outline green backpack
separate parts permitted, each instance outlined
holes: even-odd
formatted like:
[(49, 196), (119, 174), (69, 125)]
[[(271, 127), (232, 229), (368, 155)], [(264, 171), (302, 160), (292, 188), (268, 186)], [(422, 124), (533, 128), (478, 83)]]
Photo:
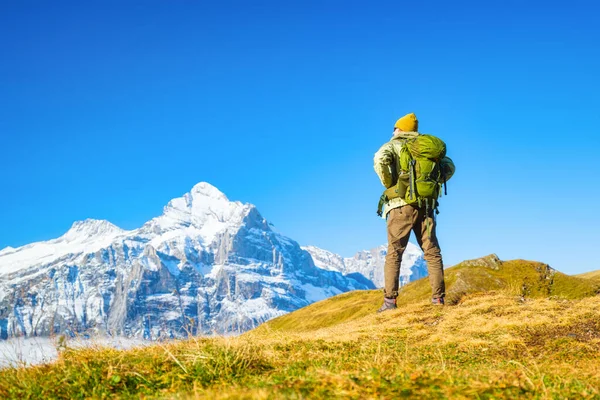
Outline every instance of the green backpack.
[(446, 194), (446, 183), (454, 173), (455, 167), (451, 159), (446, 156), (446, 145), (442, 140), (434, 136), (424, 134), (405, 141), (397, 161), (398, 180), (396, 184), (383, 192), (378, 209), (378, 215), (382, 215), (383, 204), (392, 199), (400, 197), (408, 204), (426, 208), (427, 216), (431, 210), (437, 211), (438, 204), (437, 200), (441, 195), (443, 186)]

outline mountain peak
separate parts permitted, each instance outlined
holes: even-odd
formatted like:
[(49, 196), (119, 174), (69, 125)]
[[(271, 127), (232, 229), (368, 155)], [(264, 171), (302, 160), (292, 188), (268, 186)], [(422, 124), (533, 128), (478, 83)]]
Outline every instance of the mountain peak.
[(6, 254), (15, 250), (16, 249), (10, 246), (8, 246), (0, 250), (0, 255), (5, 254)]
[(193, 187), (189, 192), (180, 197), (172, 199), (165, 208), (163, 215), (169, 215), (180, 220), (189, 220), (189, 218), (200, 217), (203, 222), (206, 215), (217, 216), (217, 219), (224, 219), (223, 214), (227, 214), (232, 207), (236, 209), (239, 203), (229, 201), (225, 194), (214, 186), (206, 182), (200, 182)]
[(228, 200), (224, 193), (223, 193), (218, 189), (214, 186), (206, 182), (200, 182), (194, 186), (190, 192), (191, 196), (195, 198), (199, 196), (212, 198), (219, 199)]
[(106, 220), (88, 219), (80, 221), (75, 221), (71, 227), (62, 237), (62, 239), (72, 239), (84, 237), (90, 238), (109, 235), (112, 236), (123, 232), (125, 231), (110, 222)]
[(92, 253), (101, 248), (108, 245), (119, 236), (128, 233), (106, 220), (86, 219), (86, 220), (74, 222), (72, 226), (65, 234), (58, 238), (47, 241), (33, 243), (14, 249), (9, 250), (5, 249), (0, 252), (1, 259), (0, 266), (0, 274), (14, 272), (25, 267), (51, 262), (70, 254)]
[(161, 241), (172, 237), (177, 230), (183, 229), (186, 235), (193, 235), (197, 237), (201, 237), (204, 242), (211, 243), (216, 234), (232, 227), (239, 227), (253, 206), (235, 201), (231, 201), (216, 187), (206, 182), (199, 182), (189, 192), (180, 197), (172, 199), (164, 208), (162, 215), (151, 220), (142, 227), (142, 231), (151, 231), (155, 235), (160, 232), (155, 238), (153, 243), (157, 245)]

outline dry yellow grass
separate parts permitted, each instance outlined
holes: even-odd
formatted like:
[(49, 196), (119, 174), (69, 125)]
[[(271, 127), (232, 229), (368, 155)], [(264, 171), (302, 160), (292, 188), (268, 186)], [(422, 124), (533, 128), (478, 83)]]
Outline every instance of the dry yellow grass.
[[(498, 290), (462, 294), (452, 306), (433, 306), (426, 300), (404, 301), (399, 309), (379, 314), (374, 312), (381, 302), (381, 291), (352, 292), (323, 301), (277, 319), (239, 337), (198, 338), (136, 350), (120, 351), (109, 349), (66, 351), (54, 364), (0, 371), (0, 398), (126, 398), (237, 399), (328, 399), (332, 398), (377, 399), (413, 398), (436, 399), (504, 399), (527, 398), (535, 399), (576, 398), (600, 399), (600, 296), (584, 295), (590, 291), (579, 279), (561, 278), (565, 296), (582, 298), (561, 298), (556, 290), (534, 285), (537, 275), (524, 271), (530, 285), (527, 293), (521, 293), (522, 285), (504, 285)], [(463, 283), (476, 282), (480, 290), (481, 277), (490, 274), (497, 284), (501, 271), (485, 271), (465, 266), (449, 272), (449, 278), (461, 271)], [(415, 283), (407, 292), (419, 293), (421, 283)], [(513, 264), (510, 270), (512, 278), (521, 264)], [(475, 272), (476, 279), (469, 276), (469, 268)], [(532, 264), (537, 272), (542, 271), (537, 264)]]
[[(292, 372), (286, 385), (268, 388), (228, 387), (225, 394), (223, 387), (197, 391), (192, 397), (245, 398), (287, 398), (295, 396), (302, 387), (309, 386), (308, 397), (373, 398), (393, 398), (404, 390), (406, 395), (427, 398), (600, 398), (600, 297), (592, 297), (580, 300), (529, 300), (499, 292), (466, 296), (459, 305), (451, 307), (435, 307), (424, 302), (405, 306), (400, 309), (380, 314), (373, 314), (336, 325), (311, 331), (294, 332), (291, 328), (272, 330), (266, 326), (236, 339), (237, 344), (260, 343), (262, 355), (284, 372), (291, 364), (306, 366), (302, 379)], [(382, 390), (385, 378), (393, 387)]]
[(598, 271), (593, 271), (577, 275), (577, 277), (588, 279), (591, 279), (600, 280), (600, 270), (596, 270)]

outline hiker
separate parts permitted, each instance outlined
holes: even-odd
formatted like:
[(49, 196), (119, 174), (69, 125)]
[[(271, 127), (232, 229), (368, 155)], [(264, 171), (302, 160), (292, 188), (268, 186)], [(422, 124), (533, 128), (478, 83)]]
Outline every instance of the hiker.
[[(418, 120), (414, 112), (399, 118), (395, 124), (391, 140), (383, 145), (374, 156), (374, 168), (381, 182), (386, 188), (380, 200), (378, 214), (387, 220), (388, 249), (384, 267), (384, 302), (378, 312), (395, 309), (399, 286), (399, 276), (402, 258), (410, 237), (411, 229), (415, 234), (417, 241), (424, 253), (424, 257), (427, 262), (429, 278), (432, 290), (432, 303), (436, 305), (444, 305), (445, 287), (443, 265), (441, 251), (436, 235), (436, 226), (435, 215), (438, 205), (437, 201), (441, 188), (454, 172), (454, 166), (449, 158), (445, 156), (445, 144), (439, 139), (430, 135), (418, 134)], [(439, 147), (434, 160), (421, 157), (413, 157), (410, 144), (414, 144), (430, 150), (428, 146)], [(432, 171), (430, 175), (435, 175), (430, 182), (425, 182), (430, 176), (422, 177), (420, 172), (426, 170)], [(424, 144), (416, 142), (430, 140)], [(439, 171), (436, 176), (433, 171)]]

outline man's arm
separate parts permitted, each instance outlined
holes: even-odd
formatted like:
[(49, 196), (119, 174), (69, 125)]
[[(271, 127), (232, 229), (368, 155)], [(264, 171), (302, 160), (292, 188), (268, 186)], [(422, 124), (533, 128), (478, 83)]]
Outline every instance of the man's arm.
[(389, 141), (381, 147), (375, 154), (374, 159), (374, 168), (382, 184), (387, 188), (393, 186), (392, 166), (394, 162), (394, 154), (392, 149), (392, 145)]

